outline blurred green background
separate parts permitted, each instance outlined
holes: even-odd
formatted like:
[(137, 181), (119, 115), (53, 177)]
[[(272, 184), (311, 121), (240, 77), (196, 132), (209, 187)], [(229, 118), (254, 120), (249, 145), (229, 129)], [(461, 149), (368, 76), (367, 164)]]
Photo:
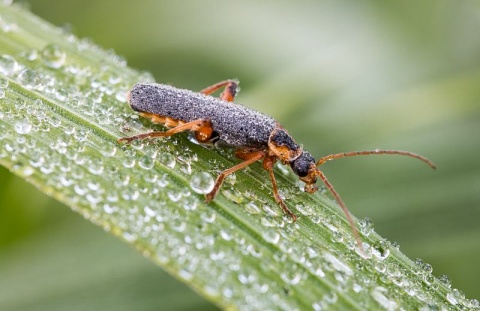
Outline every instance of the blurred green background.
[[(432, 171), (420, 162), (400, 157), (362, 157), (346, 159), (326, 164), (323, 169), (355, 216), (372, 218), (377, 232), (388, 239), (399, 243), (403, 252), (413, 259), (420, 258), (431, 264), (435, 275), (448, 274), (454, 287), (464, 291), (468, 298), (479, 298), (480, 258), (480, 7), (479, 1), (415, 0), (391, 1), (199, 1), (29, 0), (30, 10), (52, 23), (72, 29), (77, 36), (90, 38), (99, 45), (124, 56), (131, 67), (152, 72), (157, 81), (195, 90), (227, 78), (240, 78), (242, 91), (237, 98), (238, 102), (274, 116), (314, 157), (344, 151), (380, 148), (409, 150), (423, 154), (437, 163), (438, 171)], [(136, 252), (1, 168), (0, 176), (0, 310), (63, 310), (67, 304), (70, 310), (103, 309), (132, 310), (214, 308), (208, 303), (162, 272)]]

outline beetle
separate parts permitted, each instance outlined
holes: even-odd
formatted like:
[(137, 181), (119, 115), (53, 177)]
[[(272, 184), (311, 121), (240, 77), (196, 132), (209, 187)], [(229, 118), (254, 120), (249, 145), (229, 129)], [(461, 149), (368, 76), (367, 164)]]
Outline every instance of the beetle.
[[(233, 103), (239, 83), (237, 80), (225, 80), (208, 87), (198, 92), (176, 88), (169, 85), (150, 83), (137, 83), (127, 95), (127, 99), (132, 109), (138, 112), (142, 116), (158, 124), (162, 124), (170, 129), (164, 132), (156, 131), (118, 139), (118, 142), (129, 143), (133, 141), (147, 138), (166, 137), (186, 131), (192, 131), (195, 138), (200, 144), (229, 147), (235, 149), (235, 156), (243, 161), (221, 172), (218, 176), (210, 193), (206, 194), (205, 198), (207, 203), (214, 199), (226, 176), (246, 167), (255, 162), (262, 160), (264, 169), (268, 172), (272, 187), (274, 198), (285, 214), (291, 217), (294, 222), (298, 217), (287, 207), (279, 193), (273, 170), (273, 166), (277, 160), (291, 167), (292, 171), (305, 183), (304, 191), (312, 194), (318, 191), (317, 178), (321, 179), (333, 196), (345, 214), (359, 246), (361, 246), (360, 238), (352, 217), (345, 204), (325, 175), (318, 167), (330, 160), (353, 156), (383, 154), (394, 154), (415, 158), (424, 162), (435, 170), (435, 164), (425, 157), (411, 152), (398, 150), (382, 150), (354, 151), (327, 155), (316, 161), (311, 154), (295, 141), (281, 125), (271, 117), (249, 108)], [(219, 98), (208, 96), (221, 88), (225, 88)]]

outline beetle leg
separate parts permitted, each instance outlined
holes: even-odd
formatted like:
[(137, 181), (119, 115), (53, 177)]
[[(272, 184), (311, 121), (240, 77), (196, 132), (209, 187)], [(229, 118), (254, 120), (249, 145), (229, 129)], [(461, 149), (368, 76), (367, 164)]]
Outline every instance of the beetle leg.
[(178, 133), (186, 131), (191, 131), (195, 132), (197, 139), (201, 141), (205, 141), (209, 139), (213, 131), (213, 129), (210, 120), (199, 119), (193, 121), (182, 124), (170, 129), (165, 132), (153, 132), (145, 133), (129, 137), (124, 137), (117, 140), (117, 142), (122, 142), (129, 143), (135, 140), (141, 140), (147, 138), (166, 137), (171, 136)]
[(217, 83), (201, 90), (200, 93), (202, 93), (206, 95), (209, 95), (213, 93), (223, 87), (225, 87), (224, 91), (219, 95), (220, 99), (231, 102), (233, 101), (237, 91), (237, 87), (239, 82), (234, 80), (226, 80)]
[(226, 176), (246, 167), (251, 164), (261, 159), (266, 156), (266, 152), (263, 150), (258, 151), (248, 152), (244, 150), (240, 150), (236, 152), (236, 156), (244, 160), (244, 161), (220, 173), (216, 180), (213, 188), (210, 193), (206, 194), (205, 199), (208, 204), (211, 200), (215, 197), (223, 182)]
[(268, 171), (271, 181), (272, 185), (273, 193), (275, 200), (280, 206), (285, 214), (289, 215), (295, 223), (296, 219), (297, 221), (297, 216), (292, 212), (290, 210), (286, 205), (280, 195), (278, 191), (277, 184), (274, 174), (273, 170), (273, 166), (277, 158), (274, 156), (268, 156), (270, 157), (265, 157), (263, 164), (264, 169)]

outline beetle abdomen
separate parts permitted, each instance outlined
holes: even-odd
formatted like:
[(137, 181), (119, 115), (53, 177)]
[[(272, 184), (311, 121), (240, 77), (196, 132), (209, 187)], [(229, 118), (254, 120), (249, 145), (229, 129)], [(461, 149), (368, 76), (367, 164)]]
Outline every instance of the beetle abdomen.
[(257, 111), (209, 96), (187, 90), (179, 89), (167, 85), (157, 84), (149, 84), (139, 83), (134, 86), (129, 95), (129, 101), (132, 108), (137, 111), (141, 112), (145, 112), (188, 122), (200, 119), (210, 120), (214, 131), (218, 134), (220, 140), (233, 147), (265, 147), (268, 142), (269, 135), (278, 125), (274, 119)]

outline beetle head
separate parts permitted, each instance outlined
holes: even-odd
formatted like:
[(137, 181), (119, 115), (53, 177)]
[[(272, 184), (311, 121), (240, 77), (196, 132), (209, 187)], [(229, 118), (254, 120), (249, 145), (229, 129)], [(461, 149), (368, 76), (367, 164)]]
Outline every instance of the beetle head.
[(295, 174), (299, 176), (300, 180), (306, 183), (305, 187), (305, 191), (312, 194), (318, 190), (316, 183), (317, 179), (317, 171), (314, 158), (293, 140), (293, 138), (289, 135), (285, 129), (278, 127), (270, 135), (268, 144), (270, 152), (283, 162), (285, 164), (289, 164)]
[(303, 151), (299, 157), (289, 163), (294, 173), (299, 176), (299, 179), (306, 183), (304, 188), (305, 192), (312, 193), (316, 192), (318, 190), (318, 186), (316, 185), (317, 177), (317, 171), (318, 171), (316, 167), (314, 158), (307, 151)]

